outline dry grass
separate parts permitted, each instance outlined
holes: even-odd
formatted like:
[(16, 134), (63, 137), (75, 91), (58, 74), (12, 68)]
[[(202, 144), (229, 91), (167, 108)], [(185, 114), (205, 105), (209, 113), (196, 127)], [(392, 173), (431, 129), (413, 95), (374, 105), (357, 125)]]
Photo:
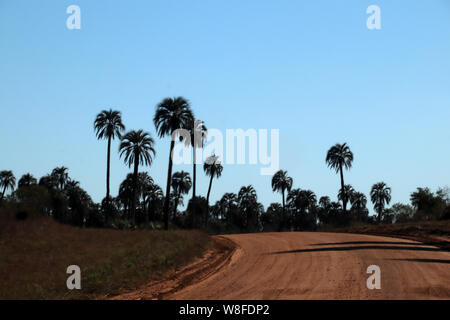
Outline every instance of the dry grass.
[(442, 221), (429, 221), (413, 222), (385, 225), (386, 224), (376, 225), (365, 225), (340, 228), (333, 231), (340, 232), (366, 234), (401, 237), (431, 244), (450, 251), (450, 220), (444, 220)]
[[(98, 296), (110, 296), (134, 289), (150, 281), (161, 278), (164, 273), (182, 266), (201, 256), (210, 245), (210, 240), (206, 234), (196, 231), (122, 231), (102, 229), (82, 229), (60, 224), (47, 217), (30, 217), (22, 222), (4, 215), (0, 219), (0, 299), (89, 299)], [(68, 290), (66, 286), (67, 277), (66, 270), (69, 265), (78, 265), (81, 269), (81, 290)]]

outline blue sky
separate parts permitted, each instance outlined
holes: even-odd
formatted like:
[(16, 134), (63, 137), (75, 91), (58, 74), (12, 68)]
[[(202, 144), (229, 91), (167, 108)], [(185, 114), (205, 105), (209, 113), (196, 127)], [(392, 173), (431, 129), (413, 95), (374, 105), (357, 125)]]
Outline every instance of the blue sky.
[[(70, 175), (99, 202), (105, 194), (106, 141), (97, 141), (92, 128), (95, 115), (104, 108), (114, 107), (121, 111), (127, 129), (145, 129), (155, 136), (157, 155), (152, 166), (144, 169), (164, 188), (170, 139), (157, 139), (152, 120), (156, 103), (168, 96), (183, 96), (189, 99), (197, 117), (203, 120), (210, 129), (280, 129), (280, 166), (294, 178), (294, 187), (312, 189), (319, 196), (328, 195), (335, 200), (339, 186), (339, 176), (327, 168), (324, 160), (328, 148), (337, 142), (349, 144), (355, 156), (352, 170), (345, 173), (345, 181), (368, 196), (372, 184), (384, 180), (392, 189), (392, 202), (409, 202), (409, 194), (419, 186), (428, 186), (433, 190), (449, 184), (450, 54), (450, 0), (419, 1), (269, 1), (265, 0), (121, 1), (43, 1), (0, 0), (0, 170), (9, 169), (18, 177), (27, 172), (39, 177), (62, 165), (69, 168)], [(281, 199), (270, 190), (270, 176), (260, 176), (260, 166), (232, 165), (224, 167), (223, 176), (212, 184), (211, 203), (227, 192), (237, 192), (242, 185), (253, 184), (264, 206)], [(111, 188), (114, 196), (128, 169), (115, 151), (112, 156)], [(73, 3), (81, 8), (81, 30), (68, 30), (66, 8)], [(366, 8), (373, 3), (381, 8), (381, 30), (368, 30)], [(197, 192), (207, 195), (208, 179), (200, 172)], [(191, 170), (191, 166), (180, 165), (173, 170)], [(115, 140), (113, 150), (119, 147)]]

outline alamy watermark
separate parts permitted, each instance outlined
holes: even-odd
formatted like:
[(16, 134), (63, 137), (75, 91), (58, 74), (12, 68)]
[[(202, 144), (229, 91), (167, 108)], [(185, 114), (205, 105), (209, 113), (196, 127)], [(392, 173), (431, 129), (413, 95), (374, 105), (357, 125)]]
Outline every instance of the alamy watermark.
[(366, 273), (371, 274), (368, 278), (366, 282), (366, 285), (369, 290), (380, 289), (381, 289), (381, 270), (379, 266), (375, 265), (371, 265), (367, 267)]
[[(260, 175), (272, 175), (279, 170), (279, 129), (245, 129), (226, 129), (224, 134), (220, 129), (209, 129), (205, 132), (195, 131), (192, 136), (190, 131), (185, 129), (177, 129), (172, 136), (173, 141), (178, 141), (175, 146), (172, 155), (173, 164), (192, 164), (194, 160), (196, 164), (201, 164), (208, 160), (208, 156), (216, 155), (216, 161), (227, 165), (232, 165), (236, 164), (240, 165), (247, 164), (261, 166)], [(195, 157), (193, 157), (193, 145), (195, 145)]]
[(77, 30), (81, 29), (81, 10), (79, 6), (75, 5), (71, 5), (67, 7), (66, 12), (66, 13), (71, 15), (66, 19), (66, 25), (67, 29), (72, 30), (77, 29)]
[(381, 28), (381, 10), (379, 6), (375, 5), (371, 5), (366, 9), (366, 13), (371, 15), (367, 18), (366, 25), (369, 30), (380, 30)]
[(71, 275), (66, 279), (66, 285), (69, 290), (71, 290), (75, 289), (80, 290), (81, 288), (81, 270), (79, 266), (77, 265), (71, 265), (67, 267), (66, 272), (66, 273)]

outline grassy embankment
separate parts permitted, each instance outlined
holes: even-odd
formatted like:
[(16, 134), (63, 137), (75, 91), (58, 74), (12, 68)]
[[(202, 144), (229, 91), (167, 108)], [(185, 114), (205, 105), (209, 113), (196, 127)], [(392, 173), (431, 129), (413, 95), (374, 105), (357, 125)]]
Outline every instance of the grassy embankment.
[(429, 221), (413, 222), (394, 224), (368, 225), (345, 227), (347, 228), (339, 228), (333, 231), (340, 232), (377, 235), (399, 237), (418, 241), (437, 246), (443, 249), (450, 251), (450, 220), (445, 220), (441, 221)]
[[(168, 271), (175, 270), (201, 256), (212, 244), (207, 235), (198, 231), (177, 230), (173, 231), (123, 231), (103, 229), (82, 229), (60, 224), (47, 217), (30, 217), (25, 220), (19, 220), (3, 215), (0, 219), (0, 299), (88, 299), (116, 295), (136, 288), (150, 281), (160, 279)], [(67, 290), (66, 281), (69, 276), (66, 272), (68, 265), (78, 265), (81, 269), (81, 290)]]

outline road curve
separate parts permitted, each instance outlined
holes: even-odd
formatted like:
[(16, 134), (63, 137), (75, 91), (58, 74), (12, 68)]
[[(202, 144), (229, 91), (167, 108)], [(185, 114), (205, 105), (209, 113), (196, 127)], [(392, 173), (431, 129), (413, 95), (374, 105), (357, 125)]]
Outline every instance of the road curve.
[[(420, 243), (402, 239), (365, 235), (333, 233), (301, 232), (244, 234), (221, 236), (233, 241), (238, 246), (229, 263), (207, 278), (186, 287), (164, 298), (166, 299), (242, 299), (246, 300), (259, 299), (450, 299), (450, 252)], [(378, 265), (381, 271), (381, 289), (368, 290), (366, 283), (369, 276), (366, 272), (369, 265)]]

